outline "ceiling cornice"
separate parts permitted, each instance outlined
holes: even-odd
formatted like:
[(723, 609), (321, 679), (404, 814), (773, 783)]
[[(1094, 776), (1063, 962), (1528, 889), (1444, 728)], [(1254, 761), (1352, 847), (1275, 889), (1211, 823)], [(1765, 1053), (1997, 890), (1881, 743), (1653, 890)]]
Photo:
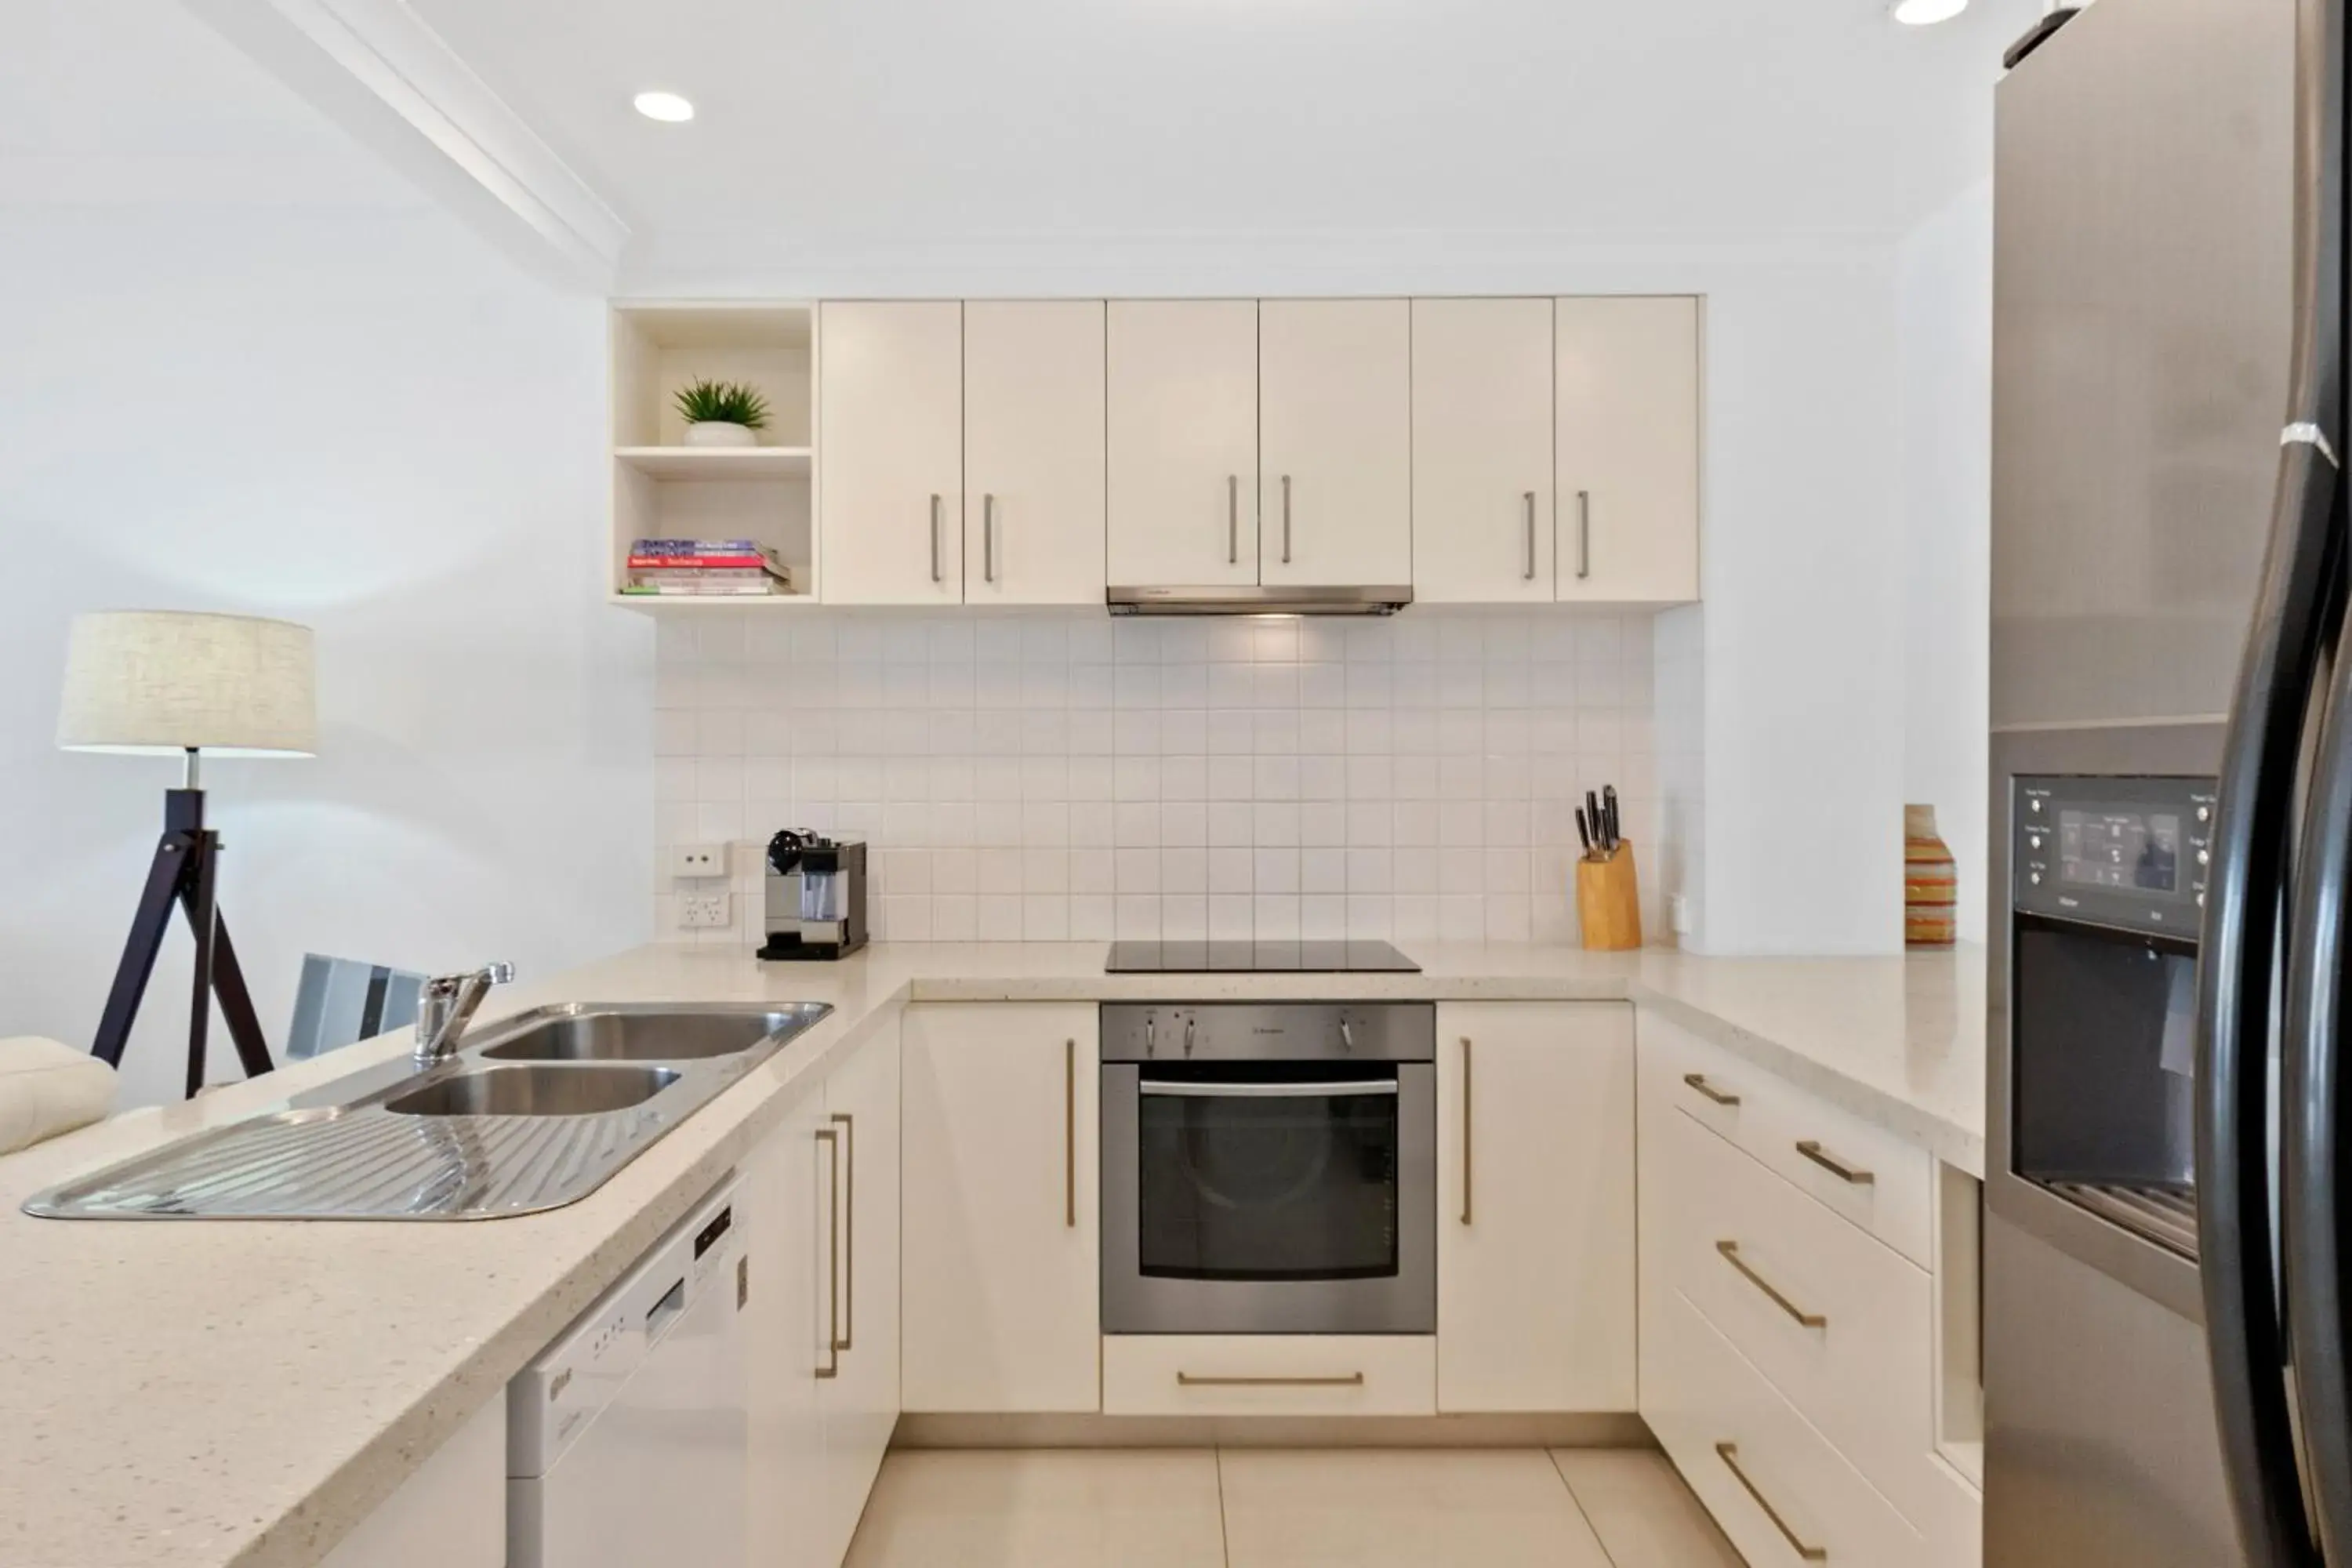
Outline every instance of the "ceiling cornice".
[(417, 182), (427, 194), (481, 232), (529, 270), (562, 287), (609, 293), (631, 231), (621, 216), (401, 0), (183, 0), (187, 7), (360, 142)]

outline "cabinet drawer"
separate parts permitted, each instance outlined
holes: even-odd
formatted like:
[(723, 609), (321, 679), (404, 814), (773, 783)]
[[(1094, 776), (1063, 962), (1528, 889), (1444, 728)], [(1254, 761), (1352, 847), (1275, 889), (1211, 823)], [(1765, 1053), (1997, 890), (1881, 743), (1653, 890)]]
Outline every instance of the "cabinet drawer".
[(1662, 1317), (1671, 1375), (1650, 1422), (1663, 1447), (1751, 1568), (1906, 1568), (1930, 1561), (1925, 1542), (1869, 1484), (1678, 1291), (1670, 1294)]
[(1643, 1087), (1664, 1093), (1701, 1123), (1743, 1148), (1823, 1205), (1877, 1237), (1923, 1268), (1932, 1267), (1933, 1158), (1895, 1133), (1827, 1103), (1645, 1009), (1637, 1023), (1643, 1052), (1654, 1059)]
[(1931, 1518), (1934, 1358), (1931, 1280), (1911, 1263), (1833, 1215), (1687, 1117), (1676, 1115), (1666, 1129), (1666, 1283), (1696, 1307), (1776, 1388), (1915, 1523)]
[(1118, 1336), (1103, 1340), (1103, 1408), (1106, 1415), (1434, 1415), (1435, 1411), (1435, 1340), (1428, 1336)]

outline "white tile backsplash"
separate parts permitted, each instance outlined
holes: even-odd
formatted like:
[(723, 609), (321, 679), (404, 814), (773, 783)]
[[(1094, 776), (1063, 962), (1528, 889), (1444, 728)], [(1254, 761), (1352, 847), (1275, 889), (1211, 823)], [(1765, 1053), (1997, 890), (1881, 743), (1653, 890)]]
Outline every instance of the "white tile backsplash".
[[(1573, 942), (1574, 808), (1586, 790), (1614, 783), (1643, 865), (1644, 922), (1664, 935), (1663, 875), (1688, 862), (1660, 833), (1687, 814), (1661, 812), (1652, 617), (1571, 611), (1506, 616), (1417, 608), (1391, 620), (1118, 620), (1087, 610), (1003, 616), (799, 609), (667, 617), (658, 625), (656, 843), (731, 841), (739, 919), (730, 931), (682, 931), (667, 878), (654, 890), (656, 930), (666, 941), (760, 941), (760, 850), (776, 827), (806, 827), (869, 840), (875, 936), (898, 941), (1338, 937)], [(1696, 721), (1670, 736), (1680, 769), (1695, 773)]]

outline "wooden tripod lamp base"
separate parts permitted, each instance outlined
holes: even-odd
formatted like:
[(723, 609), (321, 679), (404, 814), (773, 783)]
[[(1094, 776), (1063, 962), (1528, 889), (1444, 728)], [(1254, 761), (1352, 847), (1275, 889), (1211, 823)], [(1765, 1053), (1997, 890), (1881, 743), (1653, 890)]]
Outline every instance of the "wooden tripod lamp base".
[(244, 1071), (249, 1079), (271, 1071), (273, 1063), (224, 918), (218, 912), (215, 895), (219, 836), (204, 826), (204, 791), (192, 787), (166, 791), (165, 820), (99, 1029), (93, 1055), (119, 1068), (176, 903), (184, 912), (195, 942), (184, 1095), (193, 1098), (205, 1082), (211, 1002), (215, 995)]

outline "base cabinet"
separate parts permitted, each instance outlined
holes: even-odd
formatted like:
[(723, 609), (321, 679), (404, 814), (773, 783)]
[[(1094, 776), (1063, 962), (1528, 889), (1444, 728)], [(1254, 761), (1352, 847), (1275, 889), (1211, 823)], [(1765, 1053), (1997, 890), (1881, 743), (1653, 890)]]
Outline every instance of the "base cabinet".
[(838, 1175), (837, 1198), (821, 1217), (839, 1225), (837, 1271), (830, 1268), (835, 1253), (829, 1247), (825, 1319), (831, 1325), (834, 1376), (818, 1379), (818, 1405), (825, 1436), (824, 1533), (818, 1562), (830, 1566), (845, 1558), (887, 1448), (900, 1409), (900, 1034), (896, 1027), (862, 1046), (830, 1076), (824, 1087), (828, 1184)]
[(1099, 1281), (1097, 1015), (1092, 1005), (976, 1005), (911, 1006), (905, 1015), (903, 1382), (904, 1408), (929, 1413), (1095, 1412), (1101, 1408)]
[(750, 1220), (744, 1357), (749, 1412), (748, 1559), (754, 1568), (836, 1568), (847, 1552), (898, 1415), (898, 1034), (895, 1024), (849, 1053), (820, 1084), (812, 1085), (744, 1166)]
[(1640, 1411), (1680, 1470), (1752, 1565), (1828, 1562), (1959, 1566), (1981, 1557), (1981, 1496), (1937, 1450), (1938, 1390), (1959, 1392), (1934, 1310), (1937, 1289), (1948, 1282), (1914, 1258), (1943, 1258), (1927, 1237), (1932, 1162), (1923, 1151), (1645, 1009), (1639, 1014)]
[(831, 1533), (826, 1521), (828, 1470), (817, 1371), (830, 1363), (829, 1325), (824, 1315), (831, 1173), (823, 1087), (814, 1085), (746, 1163), (743, 1173), (749, 1225), (744, 1332), (749, 1442), (746, 1529), (750, 1560), (762, 1568), (833, 1568), (822, 1555)]
[(1444, 1413), (1633, 1411), (1636, 1404), (1635, 1065), (1633, 1009), (1620, 1003), (1549, 1005), (1448, 1004), (1439, 1009), (1437, 1408)]

